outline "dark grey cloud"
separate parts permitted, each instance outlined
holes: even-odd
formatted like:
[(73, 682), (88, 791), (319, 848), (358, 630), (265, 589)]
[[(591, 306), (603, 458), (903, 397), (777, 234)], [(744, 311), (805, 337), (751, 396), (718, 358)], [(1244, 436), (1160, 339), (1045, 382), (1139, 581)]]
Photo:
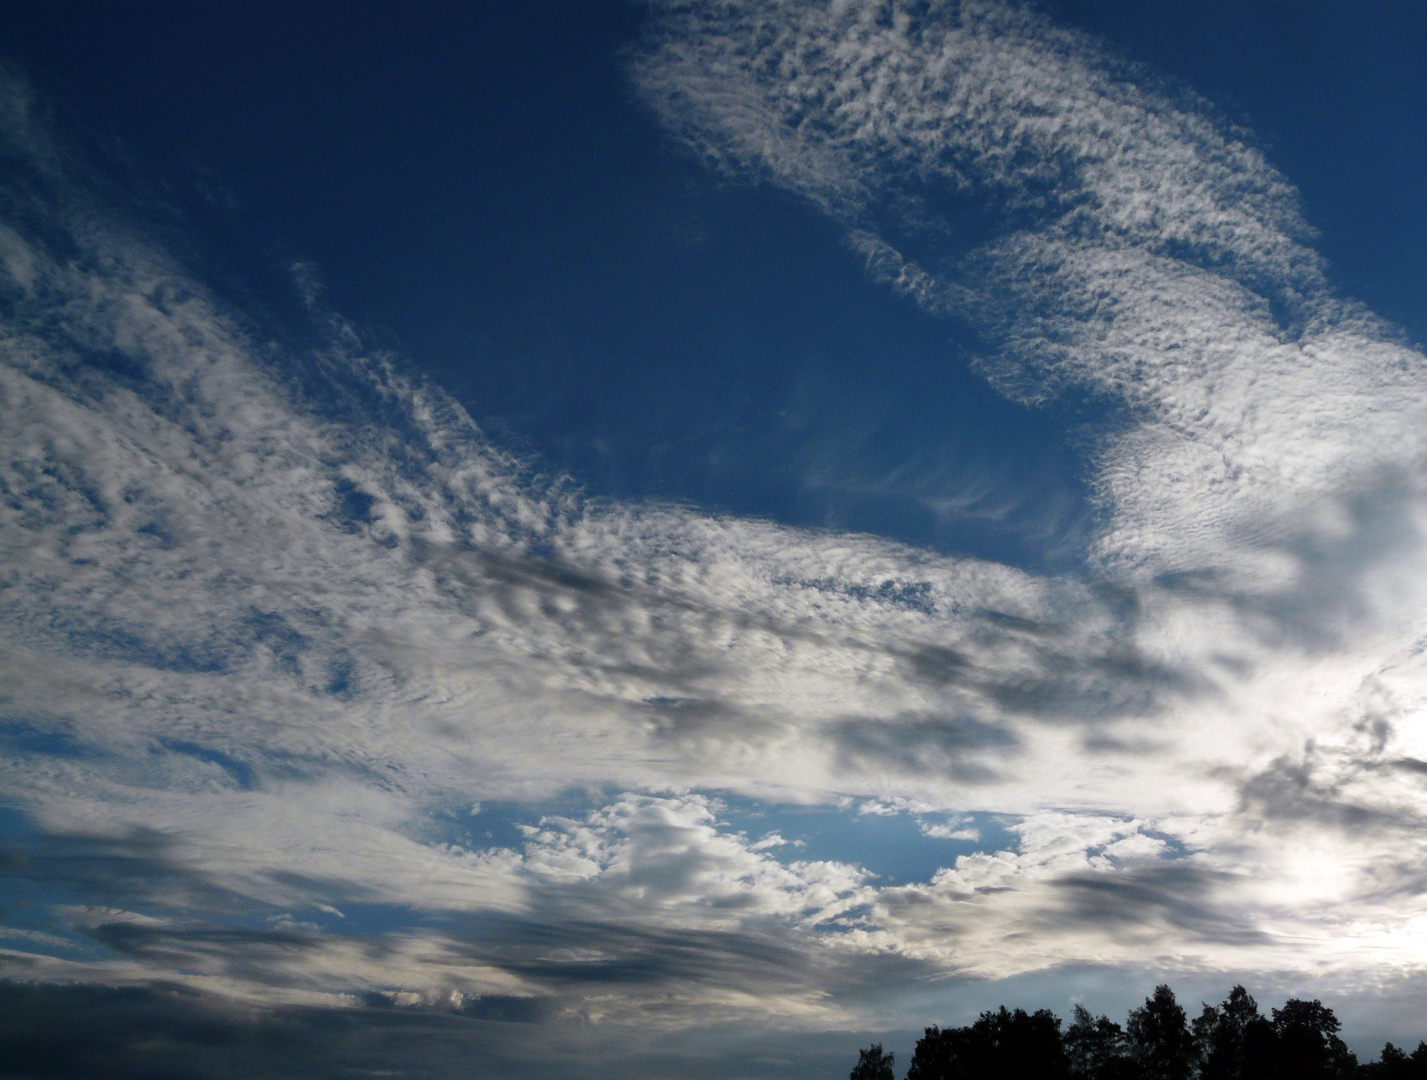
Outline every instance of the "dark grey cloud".
[(577, 1022), (554, 1027), (530, 1023), (523, 1006), (497, 998), (451, 1011), (391, 1007), (239, 1009), (220, 999), (173, 987), (116, 988), (90, 985), (42, 985), (0, 982), (0, 1075), (9, 1080), (225, 1080), (248, 1077), (276, 1080), (348, 1080), (376, 1076), (432, 1080), (504, 1080), (560, 1080), (572, 1076), (609, 1080), (635, 1075), (656, 1080), (785, 1076), (790, 1072), (836, 1075), (855, 1057), (861, 1033), (734, 1030), (715, 1022), (675, 1040), (623, 1028), (614, 1030)]
[(1152, 720), (1170, 706), (1214, 694), (1213, 684), (1191, 670), (1168, 663), (1128, 645), (1112, 645), (1103, 653), (1078, 656), (1061, 652), (1046, 654), (1026, 677), (987, 681), (983, 691), (1008, 713), (1051, 722), (1090, 722), (1128, 718)]
[(934, 717), (903, 717), (891, 720), (852, 717), (835, 723), (830, 730), (842, 767), (852, 771), (891, 768), (911, 775), (935, 775), (966, 783), (984, 783), (995, 779), (1001, 763), (1013, 761), (1020, 742), (1012, 730), (971, 718)]
[(136, 829), (117, 836), (92, 833), (37, 832), (28, 828), (0, 840), (0, 864), (11, 877), (26, 880), (61, 895), (65, 901), (107, 906), (164, 907), (179, 910), (201, 910), (217, 917), (247, 908), (249, 904), (230, 890), (216, 884), (180, 854), (174, 837), (153, 829)]
[(534, 914), (547, 917), (481, 920), (478, 936), (451, 938), (449, 947), (457, 954), (493, 964), (553, 991), (578, 990), (586, 994), (614, 986), (664, 987), (672, 991), (698, 983), (701, 987), (753, 992), (760, 988), (767, 992), (805, 991), (833, 975), (833, 968), (817, 956), (810, 940), (798, 941), (771, 929), (764, 932), (702, 930), (587, 921), (562, 917), (570, 900), (563, 896), (553, 912), (537, 903)]
[(510, 1036), (510, 1024), (416, 1011), (370, 1008), (250, 1010), (182, 988), (158, 986), (128, 988), (0, 983), (0, 1074), (8, 1078), (95, 1078), (99, 1080), (146, 1080), (150, 1078), (309, 1077), (319, 1080), (383, 1075), (413, 1077), (541, 1075), (539, 1066), (521, 1053), (533, 1055), (534, 1047)]
[(1419, 828), (1422, 820), (1421, 815), (1398, 808), (1359, 802), (1338, 783), (1322, 779), (1311, 754), (1298, 758), (1280, 757), (1242, 783), (1240, 790), (1242, 811), (1272, 821), (1310, 824), (1340, 830), (1359, 837), (1369, 833)]
[(1196, 941), (1231, 947), (1271, 945), (1273, 938), (1233, 903), (1220, 898), (1237, 884), (1231, 874), (1184, 860), (1130, 864), (1111, 872), (1079, 872), (1054, 879), (1052, 889), (1065, 905), (1051, 908), (1043, 918), (1060, 932), (1068, 925), (1079, 925), (1133, 939), (1147, 927), (1162, 922)]
[(227, 976), (264, 981), (271, 979), (273, 969), (286, 964), (302, 963), (322, 947), (315, 934), (296, 931), (220, 926), (181, 928), (126, 922), (101, 923), (88, 931), (91, 939), (120, 956), (144, 962), (156, 969), (217, 971)]

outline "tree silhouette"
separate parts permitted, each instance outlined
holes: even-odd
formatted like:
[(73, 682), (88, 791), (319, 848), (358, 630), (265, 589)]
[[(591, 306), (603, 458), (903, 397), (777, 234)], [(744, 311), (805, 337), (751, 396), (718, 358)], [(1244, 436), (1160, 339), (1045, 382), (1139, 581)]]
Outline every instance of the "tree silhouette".
[(1060, 1031), (1061, 1021), (1047, 1009), (1028, 1014), (1022, 1009), (1008, 1010), (1003, 1006), (996, 1012), (986, 1011), (970, 1026), (952, 1029), (928, 1028), (915, 1048), (906, 1080), (980, 1080), (984, 1077), (1015, 1078), (1027, 1077), (1037, 1080), (1069, 1080), (1070, 1074)]
[(966, 1029), (942, 1029), (935, 1025), (925, 1029), (924, 1036), (916, 1043), (907, 1075), (907, 1080), (962, 1080), (966, 1075), (962, 1063), (961, 1044)]
[(1340, 1025), (1332, 1011), (1317, 1000), (1309, 1001), (1290, 999), (1283, 1008), (1273, 1010), (1273, 1025), (1277, 1038), (1278, 1075), (1286, 1080), (1327, 1080), (1352, 1076), (1357, 1066), (1356, 1058), (1337, 1035)]
[(1126, 1026), (1132, 1059), (1139, 1065), (1146, 1080), (1190, 1080), (1198, 1056), (1196, 1042), (1187, 1022), (1186, 1014), (1168, 985), (1160, 984), (1141, 1007), (1130, 1012)]
[[(1160, 984), (1142, 1006), (1130, 1011), (1125, 1028), (1076, 1004), (1071, 1025), (1062, 1033), (1060, 1020), (1047, 1009), (1031, 1013), (1019, 1008), (983, 1012), (973, 1024), (957, 1028), (929, 1027), (916, 1045), (905, 1080), (1427, 1080), (1427, 1041), (1410, 1054), (1388, 1042), (1377, 1061), (1361, 1065), (1339, 1036), (1340, 1021), (1321, 1001), (1290, 999), (1266, 1019), (1249, 991), (1237, 984), (1219, 1006), (1206, 1004), (1191, 1026), (1170, 987)], [(894, 1080), (893, 1056), (876, 1043), (861, 1052), (849, 1080)]]
[(881, 1043), (875, 1043), (865, 1049), (859, 1051), (859, 1060), (850, 1073), (849, 1080), (894, 1080), (894, 1053), (884, 1053)]
[(1269, 1020), (1260, 1015), (1256, 1001), (1241, 985), (1236, 985), (1222, 1004), (1216, 1007), (1205, 1004), (1203, 1011), (1193, 1024), (1193, 1031), (1202, 1055), (1200, 1080), (1257, 1080), (1272, 1076), (1276, 1057), (1276, 1034)]
[(1105, 1016), (1095, 1017), (1082, 1005), (1075, 1005), (1072, 1024), (1067, 1028), (1063, 1040), (1071, 1076), (1078, 1080), (1127, 1080), (1139, 1074), (1139, 1069), (1130, 1058), (1128, 1040), (1122, 1027)]
[(1427, 1080), (1427, 1043), (1419, 1042), (1417, 1049), (1410, 1054), (1388, 1042), (1384, 1047), (1379, 1061), (1359, 1067), (1359, 1075), (1372, 1080)]

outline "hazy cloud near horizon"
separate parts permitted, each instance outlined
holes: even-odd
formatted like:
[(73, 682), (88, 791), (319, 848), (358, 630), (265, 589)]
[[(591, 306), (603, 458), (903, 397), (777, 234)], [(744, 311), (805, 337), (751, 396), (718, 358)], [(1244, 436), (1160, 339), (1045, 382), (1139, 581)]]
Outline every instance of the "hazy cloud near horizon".
[[(1105, 405), (1090, 460), (1102, 526), (1082, 571), (1058, 576), (924, 551), (872, 535), (819, 532), (680, 506), (593, 499), (488, 440), (455, 401), (307, 295), (320, 341), (307, 348), (230, 304), (93, 193), (13, 73), (3, 86), (8, 185), (1, 236), (0, 491), (4, 805), (22, 816), (6, 856), (45, 914), (4, 932), (0, 977), (124, 986), (176, 985), (261, 1003), (350, 1006), (379, 1000), (526, 1020), (681, 1026), (719, 1020), (850, 1027), (879, 1012), (878, 991), (952, 977), (995, 979), (1086, 964), (1307, 974), (1350, 990), (1419, 973), (1427, 959), (1423, 861), (1427, 370), (1401, 335), (1331, 287), (1289, 182), (1190, 91), (1156, 83), (1091, 40), (1012, 6), (746, 3), (659, 6), (632, 63), (635, 85), (669, 128), (730, 177), (793, 190), (838, 223), (872, 280), (978, 332), (981, 369), (1003, 393), (1032, 404), (1082, 392)], [(739, 799), (769, 815), (780, 805), (907, 815), (949, 854), (923, 881), (892, 882), (849, 857), (812, 857), (777, 832), (734, 819)], [(988, 207), (998, 228), (971, 245), (937, 209), (947, 199)], [(485, 839), (474, 821), (514, 806), (506, 839)], [(994, 815), (1012, 840), (982, 845), (971, 815)]]

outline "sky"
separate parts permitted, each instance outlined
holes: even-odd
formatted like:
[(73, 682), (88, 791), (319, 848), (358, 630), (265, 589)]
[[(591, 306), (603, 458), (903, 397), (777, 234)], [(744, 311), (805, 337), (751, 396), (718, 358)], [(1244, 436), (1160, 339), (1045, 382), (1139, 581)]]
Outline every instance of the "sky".
[(0, 3), (0, 1015), (14, 1076), (840, 1077), (873, 1039), (906, 1060), (922, 1027), (964, 1023), (998, 1004), (1122, 1013), (1166, 980), (1192, 1008), (1242, 982), (1263, 1002), (1322, 997), (1361, 1056), (1427, 1033), (1427, 272), (1427, 10), (1407, 3), (927, 3), (135, 4)]

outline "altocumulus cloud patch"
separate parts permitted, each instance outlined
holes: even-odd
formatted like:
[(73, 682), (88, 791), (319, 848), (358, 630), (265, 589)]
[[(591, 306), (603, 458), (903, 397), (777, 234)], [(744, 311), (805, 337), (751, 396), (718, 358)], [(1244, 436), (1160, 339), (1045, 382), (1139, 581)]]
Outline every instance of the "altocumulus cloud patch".
[[(134, 1036), (236, 1060), (284, 1045), (381, 1058), (412, 1032), (500, 1057), (490, 1024), (553, 1031), (591, 1046), (640, 1032), (632, 1052), (658, 1057), (657, 1032), (717, 1031), (732, 1042), (771, 1022), (792, 1032), (889, 1024), (888, 1005), (941, 987), (1097, 966), (1313, 976), (1345, 988), (1415, 977), (1424, 963), (1422, 800), (1424, 360), (1391, 327), (1332, 289), (1289, 180), (1192, 93), (1157, 89), (1090, 39), (1012, 5), (794, 5), (655, 5), (630, 56), (631, 83), (668, 131), (730, 180), (784, 188), (833, 224), (871, 281), (978, 335), (977, 369), (1008, 397), (1034, 404), (1081, 393), (1104, 406), (1087, 438), (1098, 526), (1083, 565), (1060, 575), (930, 552), (872, 535), (808, 530), (681, 505), (593, 498), (486, 437), (454, 399), (327, 308), (302, 268), (312, 340), (271, 333), (93, 191), (83, 164), (53, 136), (23, 78), (6, 75), (0, 506), (5, 859), (10, 892), (0, 962), (18, 1016), (60, 997), (112, 1026), (115, 1070), (136, 1055)], [(897, 821), (925, 855), (879, 863), (855, 840), (859, 819)], [(945, 225), (947, 205), (985, 215), (973, 243)], [(522, 1051), (558, 1064), (567, 1048), (520, 1034)]]

